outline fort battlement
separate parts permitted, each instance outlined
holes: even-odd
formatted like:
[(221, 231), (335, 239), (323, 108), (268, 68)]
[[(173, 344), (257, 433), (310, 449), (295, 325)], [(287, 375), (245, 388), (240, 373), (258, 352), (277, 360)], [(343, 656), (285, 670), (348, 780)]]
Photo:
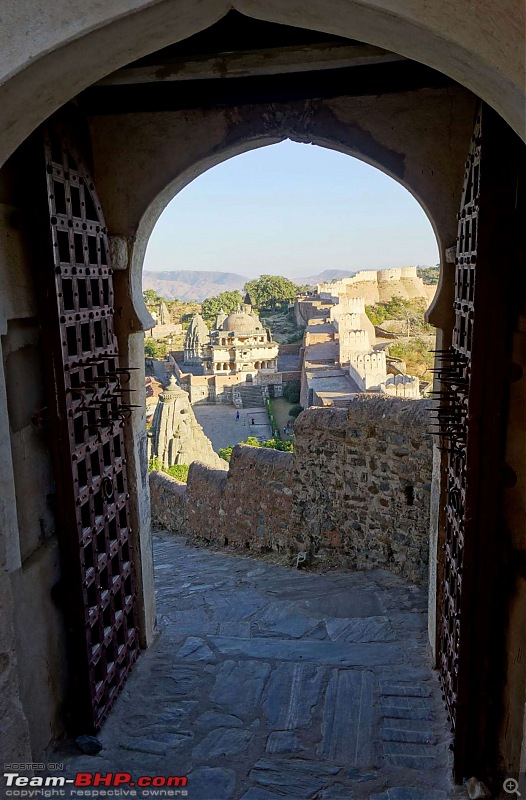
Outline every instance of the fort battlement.
[(336, 302), (348, 297), (354, 298), (362, 297), (365, 303), (370, 304), (389, 300), (395, 295), (407, 298), (420, 297), (428, 299), (428, 293), (423, 282), (418, 276), (416, 267), (391, 268), (382, 270), (361, 270), (350, 276), (337, 281), (321, 283), (317, 285), (317, 293), (320, 299)]
[(420, 398), (420, 382), (418, 377), (407, 375), (388, 375), (386, 380), (380, 387), (382, 392), (391, 396), (398, 397), (402, 397), (408, 399), (416, 399)]
[[(293, 454), (242, 445), (234, 447), (228, 474), (195, 462), (190, 466), (187, 486), (163, 473), (151, 473), (152, 522), (156, 527), (222, 545), (235, 545), (255, 551), (278, 550), (291, 553), (306, 550), (318, 556), (336, 556), (342, 566), (359, 569), (386, 568), (414, 582), (425, 582), (427, 575), (427, 550), (432, 464), (432, 438), (427, 434), (429, 402), (384, 397), (356, 396), (349, 409), (311, 408), (301, 414), (295, 425), (295, 450)], [(379, 445), (384, 456), (378, 458)]]
[(367, 331), (358, 329), (359, 330), (344, 330), (340, 332), (339, 344), (340, 354), (340, 362), (345, 363), (350, 360), (352, 354), (361, 353), (367, 353), (371, 350), (369, 336)]
[(362, 330), (362, 322), (360, 313), (348, 313), (337, 317), (333, 320), (335, 329), (340, 333), (340, 339), (343, 332), (354, 330)]
[(382, 350), (381, 352), (361, 353), (352, 353), (350, 357), (350, 362), (349, 371), (351, 376), (358, 384), (363, 391), (367, 391), (379, 388), (381, 384), (385, 383), (387, 376), (386, 358), (385, 354)]
[(356, 314), (361, 315), (365, 314), (365, 299), (362, 297), (352, 297), (345, 295), (337, 297), (334, 304), (330, 307), (329, 314), (330, 320), (336, 320), (348, 314)]

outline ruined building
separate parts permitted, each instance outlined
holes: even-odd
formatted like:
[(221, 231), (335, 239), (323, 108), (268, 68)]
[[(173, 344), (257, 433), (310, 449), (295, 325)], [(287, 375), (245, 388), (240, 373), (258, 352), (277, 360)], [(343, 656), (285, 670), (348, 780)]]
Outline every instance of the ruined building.
[[(524, 7), (515, 0), (429, 0), (422, 4), (405, 0), (311, 0), (307, 3), (253, 0), (122, 0), (118, 1), (4, 2), (0, 32), (0, 600), (0, 704), (2, 760), (6, 763), (35, 763), (64, 732), (96, 731), (109, 716), (142, 650), (151, 644), (156, 634), (144, 398), (144, 332), (153, 326), (142, 297), (141, 272), (149, 235), (165, 204), (199, 174), (233, 156), (286, 139), (329, 147), (375, 166), (404, 186), (423, 207), (437, 236), (441, 279), (428, 316), (437, 331), (436, 415), (426, 560), (429, 564), (429, 640), (448, 715), (456, 781), (476, 775), (500, 791), (503, 775), (524, 773), (526, 685), (525, 460), (524, 439), (526, 399), (525, 174)], [(335, 504), (331, 495), (318, 515), (325, 478), (311, 459), (315, 489), (300, 501), (320, 527)], [(396, 524), (396, 514), (386, 513), (371, 534), (378, 547)], [(337, 429), (335, 438), (355, 467), (352, 439)], [(347, 503), (352, 490), (343, 472), (336, 489)], [(200, 377), (229, 385), (230, 375)], [(407, 518), (418, 511), (407, 494)], [(403, 465), (404, 442), (394, 442)], [(352, 549), (352, 526), (345, 544)], [(327, 528), (327, 542), (338, 530)]]
[[(254, 384), (267, 392), (270, 386), (277, 397), (282, 391), (282, 380), (277, 368), (278, 344), (273, 341), (270, 329), (265, 329), (253, 308), (248, 293), (242, 304), (228, 316), (222, 311), (217, 315), (213, 329), (209, 331), (202, 317), (198, 314), (194, 315), (186, 335), (183, 364), (175, 368), (178, 379), (188, 393), (192, 403), (205, 402), (223, 402), (242, 406), (244, 389), (238, 385), (245, 383)], [(263, 395), (258, 390), (259, 400), (251, 393), (250, 403), (261, 403)]]
[(216, 326), (210, 335), (209, 345), (204, 349), (205, 374), (237, 374), (243, 380), (256, 380), (259, 374), (277, 373), (278, 344), (273, 341), (270, 330), (264, 328), (253, 308), (248, 293), (242, 305), (223, 319), (218, 318)]

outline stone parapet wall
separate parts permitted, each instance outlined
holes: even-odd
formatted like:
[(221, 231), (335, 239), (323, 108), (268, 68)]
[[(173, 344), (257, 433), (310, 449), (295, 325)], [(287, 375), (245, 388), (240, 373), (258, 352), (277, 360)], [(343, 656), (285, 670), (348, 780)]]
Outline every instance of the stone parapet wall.
[(334, 557), (344, 566), (359, 569), (379, 567), (388, 569), (412, 581), (423, 582), (427, 579), (429, 514), (432, 465), (432, 442), (428, 433), (428, 402), (359, 395), (348, 408), (310, 408), (296, 420), (295, 454), (241, 445), (235, 446), (227, 475), (196, 462), (190, 468), (187, 487), (162, 473), (151, 474), (152, 516), (155, 525), (179, 533), (223, 544), (232, 544), (258, 550), (284, 549), (292, 554), (304, 549), (315, 555)]
[(427, 431), (429, 426), (428, 402), (388, 398), (357, 396), (348, 409), (312, 408), (298, 418), (295, 429), (295, 502), (300, 514), (300, 525), (314, 550), (327, 549), (340, 553), (344, 563), (356, 568), (384, 567), (415, 582), (425, 582), (427, 575), (430, 499), (432, 468), (432, 441)]
[(292, 494), (292, 454), (268, 449), (237, 445), (233, 450), (228, 473), (210, 468), (198, 462), (191, 464), (186, 486), (163, 473), (152, 473), (150, 478), (153, 524), (180, 533), (188, 534), (206, 540), (264, 550), (289, 548), (302, 549), (295, 537), (295, 517)]
[(284, 384), (288, 382), (295, 381), (300, 381), (301, 377), (301, 370), (291, 370), (289, 371), (281, 372), (282, 382)]

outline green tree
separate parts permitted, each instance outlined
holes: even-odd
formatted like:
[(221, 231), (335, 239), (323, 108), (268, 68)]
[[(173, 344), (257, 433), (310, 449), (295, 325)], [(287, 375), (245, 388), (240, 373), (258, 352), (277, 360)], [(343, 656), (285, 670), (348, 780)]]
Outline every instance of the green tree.
[(300, 291), (300, 287), (288, 279), (280, 276), (270, 275), (262, 275), (258, 278), (247, 282), (244, 286), (244, 291), (249, 293), (251, 299), (255, 307), (261, 310), (274, 310), (278, 307), (293, 300)]
[(152, 338), (146, 338), (144, 348), (146, 358), (147, 357), (158, 359), (164, 359), (166, 352), (166, 346), (160, 342)]
[(289, 415), (291, 418), (295, 418), (304, 410), (302, 406), (299, 404), (292, 406), (289, 410)]
[(433, 285), (439, 284), (438, 283), (440, 271), (440, 266), (438, 265), (434, 267), (417, 267), (417, 276), (421, 278), (424, 284)]
[(300, 380), (288, 382), (283, 389), (283, 397), (291, 403), (294, 404), (298, 404), (300, 399)]
[(242, 298), (239, 292), (237, 291), (225, 291), (216, 296), (204, 300), (201, 306), (201, 313), (208, 325), (212, 325), (217, 315), (222, 309), (227, 315), (235, 311), (238, 305), (242, 303)]
[(156, 293), (154, 289), (147, 289), (143, 291), (143, 295), (144, 301), (146, 305), (154, 305), (162, 301), (164, 299)]

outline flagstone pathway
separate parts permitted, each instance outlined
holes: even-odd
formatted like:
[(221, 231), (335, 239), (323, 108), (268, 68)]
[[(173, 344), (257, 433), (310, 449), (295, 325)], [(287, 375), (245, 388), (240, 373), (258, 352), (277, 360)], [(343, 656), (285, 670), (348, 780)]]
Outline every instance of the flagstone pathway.
[[(62, 754), (69, 777), (77, 771), (125, 772), (138, 775), (188, 775), (187, 800), (447, 800), (451, 797), (449, 737), (436, 675), (431, 669), (427, 641), (425, 592), (384, 571), (313, 573), (268, 564), (258, 560), (196, 548), (170, 533), (159, 533), (154, 539), (159, 637), (142, 655), (99, 736), (104, 750), (92, 757), (68, 751)], [(136, 797), (153, 797), (152, 793), (136, 788)], [(167, 791), (157, 797), (185, 796)]]

